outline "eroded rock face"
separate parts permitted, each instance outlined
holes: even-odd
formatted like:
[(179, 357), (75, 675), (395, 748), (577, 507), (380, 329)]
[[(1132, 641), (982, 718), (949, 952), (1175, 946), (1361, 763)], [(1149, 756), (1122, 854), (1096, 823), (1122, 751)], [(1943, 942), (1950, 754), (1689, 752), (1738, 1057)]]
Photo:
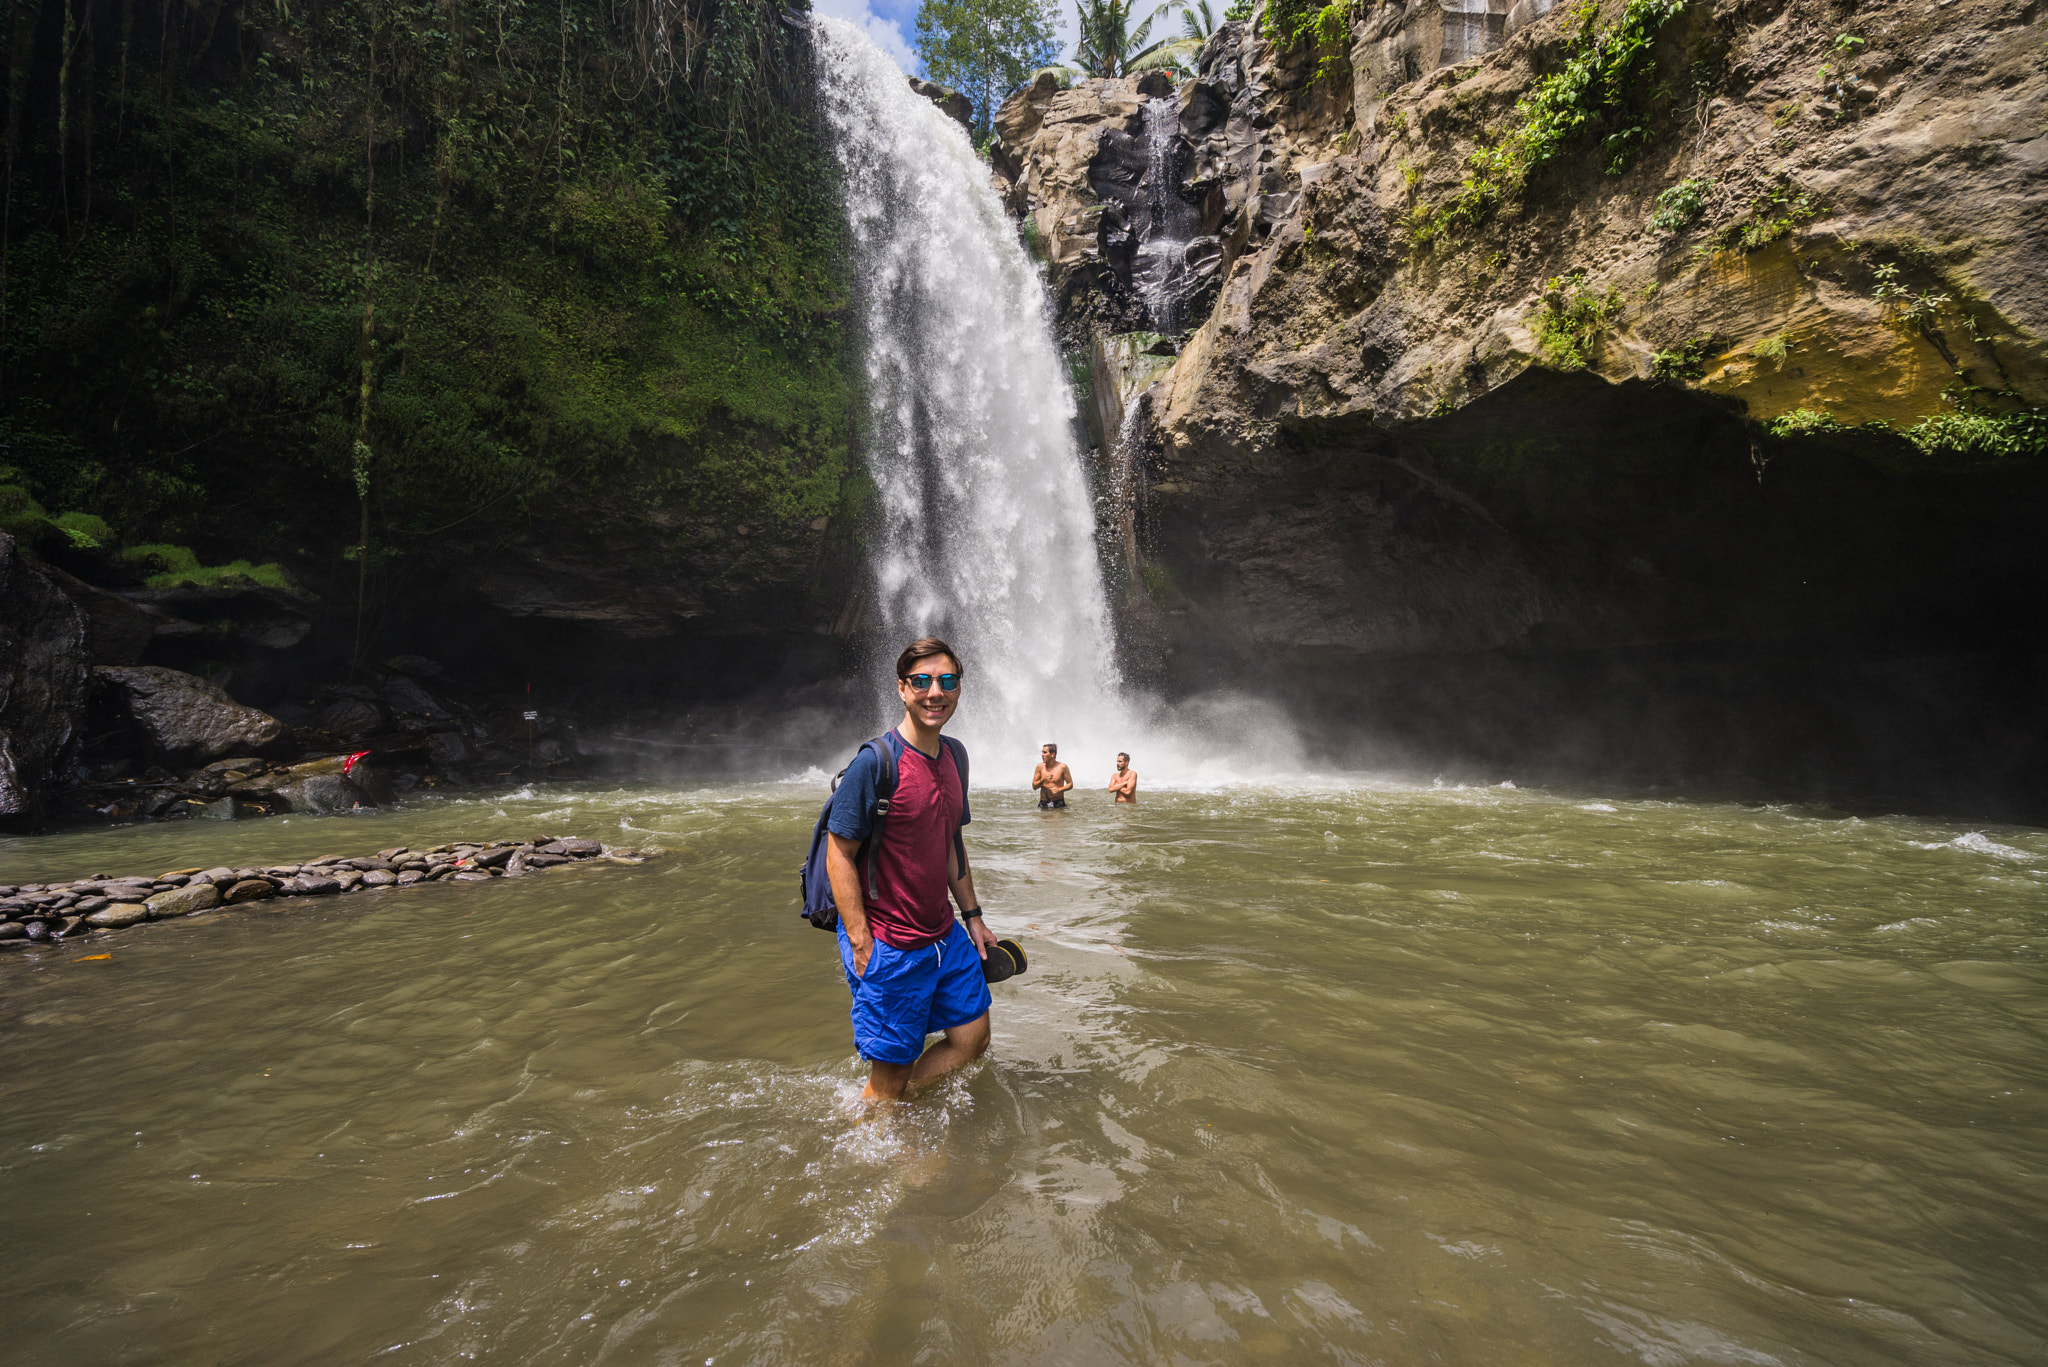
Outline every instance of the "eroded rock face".
[(94, 674), (113, 694), (122, 709), (158, 754), (181, 762), (200, 763), (272, 746), (286, 735), (282, 723), (260, 711), (236, 703), (226, 692), (193, 675), (161, 667), (100, 667)]
[(35, 824), (41, 822), (78, 744), (86, 697), (88, 636), (86, 621), (71, 599), (41, 566), (22, 553), (12, 537), (0, 532), (0, 822)]
[[(1301, 670), (1296, 698), (1332, 748), (1345, 728), (1376, 728), (1413, 753), (1532, 757), (1640, 773), (1841, 775), (1892, 786), (1994, 782), (2048, 801), (2048, 785), (2019, 781), (2011, 755), (2048, 756), (2041, 661), (2024, 642), (2048, 586), (2048, 470), (2041, 453), (1925, 449), (1863, 422), (1903, 428), (1952, 411), (1944, 393), (2000, 411), (2048, 403), (2048, 61), (2024, 13), (1992, 0), (1864, 5), (1848, 15), (1817, 3), (1687, 4), (1656, 37), (1652, 113), (1621, 175), (1596, 137), (1571, 146), (1481, 213), (1447, 217), (1479, 150), (1516, 124), (1515, 104), (1570, 57), (1577, 19), (1538, 3), (1459, 6), (1403, 0), (1359, 12), (1348, 72), (1225, 25), (1180, 90), (1184, 180), (1220, 250), (1221, 292), (1142, 399), (1145, 415), (1117, 466), (1129, 489), (1123, 624), (1177, 690)], [(997, 163), (998, 184), (1049, 245), (1068, 334), (1115, 328), (1115, 311), (1089, 302), (1086, 231), (1112, 198), (1084, 179), (1121, 107), (1107, 82), (1020, 94), (998, 118), (1014, 164)], [(1684, 183), (1698, 207), (1656, 219), (1659, 195)], [(1073, 109), (1088, 135), (1045, 125), (1057, 109)]]

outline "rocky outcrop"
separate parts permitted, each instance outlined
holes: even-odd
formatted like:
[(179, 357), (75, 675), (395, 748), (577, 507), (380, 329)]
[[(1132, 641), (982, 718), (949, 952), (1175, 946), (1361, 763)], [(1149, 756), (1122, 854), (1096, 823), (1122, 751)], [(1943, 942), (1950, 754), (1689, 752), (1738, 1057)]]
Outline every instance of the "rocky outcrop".
[(235, 702), (225, 691), (193, 675), (166, 668), (143, 666), (103, 666), (94, 671), (99, 684), (109, 690), (115, 705), (137, 729), (155, 755), (174, 761), (206, 762), (236, 753), (261, 751), (286, 737), (284, 724), (265, 713)]
[[(2048, 546), (2026, 529), (2048, 514), (2048, 422), (2026, 412), (2047, 402), (2048, 55), (2025, 11), (1991, 0), (1834, 10), (1802, 2), (1672, 4), (1616, 101), (1583, 108), (1586, 129), (1516, 170), (1500, 160), (1539, 97), (1574, 105), (1546, 84), (1625, 18), (1616, 0), (1584, 28), (1583, 11), (1420, 2), (1370, 4), (1354, 18), (1349, 64), (1225, 25), (1181, 87), (1180, 192), (1218, 244), (1221, 287), (1141, 396), (1130, 392), (1116, 283), (1086, 231), (1118, 208), (1090, 179), (1132, 99), (1113, 83), (1019, 93), (1001, 113), (997, 184), (1050, 249), (1066, 331), (1094, 357), (1096, 410), (1144, 415), (1103, 462), (1121, 499), (1125, 630), (1171, 690), (1266, 678), (1282, 659), (1309, 681), (1291, 703), (1362, 763), (1403, 755), (1822, 784), (1992, 791), (2048, 806), (2048, 784), (2023, 774), (2048, 754), (2039, 638)], [(1079, 128), (1044, 127), (1062, 109)]]
[(513, 878), (579, 864), (638, 865), (658, 852), (606, 846), (586, 838), (538, 836), (524, 841), (451, 842), (418, 849), (400, 846), (357, 857), (327, 855), (299, 864), (176, 870), (156, 876), (96, 877), (73, 881), (0, 886), (0, 949), (23, 949), (162, 921), (183, 920), (285, 899)]
[(0, 823), (40, 825), (78, 748), (86, 698), (88, 636), (85, 619), (64, 590), (5, 533), (0, 533)]
[(908, 79), (911, 87), (916, 93), (929, 100), (964, 128), (973, 131), (973, 106), (968, 96), (962, 92), (912, 75)]

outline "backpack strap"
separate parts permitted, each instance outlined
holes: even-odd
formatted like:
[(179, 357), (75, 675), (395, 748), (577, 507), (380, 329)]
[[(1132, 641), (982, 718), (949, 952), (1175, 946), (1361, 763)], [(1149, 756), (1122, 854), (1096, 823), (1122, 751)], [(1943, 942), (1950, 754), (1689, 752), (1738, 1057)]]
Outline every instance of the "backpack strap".
[[(966, 809), (969, 781), (969, 761), (964, 744), (954, 738), (941, 735), (942, 747), (951, 753), (960, 779), (964, 814)], [(962, 824), (956, 820), (954, 832), (954, 841), (960, 871), (964, 877), (969, 867), (963, 839)]]
[(876, 753), (878, 768), (875, 805), (871, 817), (871, 828), (866, 845), (868, 881), (867, 895), (871, 899), (878, 895), (878, 861), (872, 854), (878, 849), (882, 823), (889, 814), (892, 797), (898, 781), (896, 753), (892, 745), (892, 736), (900, 740), (894, 729), (863, 743), (863, 749), (872, 748)]

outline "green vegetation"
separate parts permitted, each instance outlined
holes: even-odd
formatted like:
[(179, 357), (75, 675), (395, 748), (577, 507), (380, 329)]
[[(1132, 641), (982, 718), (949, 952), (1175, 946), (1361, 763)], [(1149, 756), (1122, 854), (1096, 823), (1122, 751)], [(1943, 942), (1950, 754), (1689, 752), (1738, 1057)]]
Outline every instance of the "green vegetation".
[(1826, 213), (1828, 207), (1810, 192), (1780, 183), (1753, 198), (1743, 216), (1723, 226), (1699, 249), (1701, 255), (1734, 250), (1755, 251), (1790, 234), (1795, 228)]
[(1816, 433), (1849, 430), (1826, 411), (1800, 407), (1766, 423), (1766, 429), (1772, 437), (1785, 438), (1812, 435)]
[(1254, 10), (1254, 0), (1232, 0), (1231, 4), (1225, 9), (1223, 17), (1226, 22), (1247, 22), (1252, 19)]
[(1312, 82), (1342, 69), (1347, 61), (1350, 38), (1349, 22), (1353, 0), (1267, 0), (1260, 22), (1261, 35), (1281, 49), (1307, 47), (1319, 52), (1319, 58)]
[(186, 547), (168, 544), (147, 544), (126, 548), (119, 558), (146, 572), (145, 584), (152, 588), (195, 587), (216, 587), (252, 584), (287, 590), (296, 589), (279, 564), (253, 565), (245, 559), (214, 567), (203, 567), (195, 553)]
[(1652, 358), (1653, 373), (1661, 380), (1696, 380), (1703, 377), (1707, 358), (1715, 352), (1715, 339), (1708, 335), (1691, 339), (1675, 348), (1656, 352)]
[(1885, 321), (1897, 327), (1913, 330), (1924, 329), (1936, 320), (1941, 310), (1954, 302), (1949, 294), (1924, 291), (1916, 294), (1900, 282), (1898, 266), (1887, 263), (1876, 266), (1873, 272), (1875, 280), (1872, 297), (1879, 302)]
[(1790, 351), (1790, 334), (1782, 333), (1760, 340), (1753, 345), (1752, 354), (1762, 360), (1769, 360), (1775, 365), (1781, 364)]
[(1681, 181), (1658, 194), (1650, 224), (1653, 231), (1668, 235), (1681, 233), (1698, 221), (1704, 212), (1705, 200), (1715, 185), (1711, 178), (1693, 177)]
[(1654, 109), (1663, 95), (1648, 79), (1653, 70), (1652, 49), (1658, 31), (1684, 8), (1685, 0), (1628, 0), (1613, 24), (1597, 29), (1598, 0), (1585, 0), (1574, 13), (1581, 22), (1563, 69), (1542, 79), (1518, 102), (1508, 127), (1482, 133), (1482, 145), (1470, 155), (1462, 185), (1441, 206), (1419, 207), (1409, 218), (1410, 243), (1422, 251), (1452, 232), (1484, 222), (1503, 201), (1520, 192), (1529, 177), (1546, 164), (1598, 136), (1607, 175), (1621, 175), (1648, 140)]
[(319, 590), (353, 598), (359, 582), (344, 547), (417, 583), (444, 566), (613, 497), (686, 526), (745, 508), (750, 521), (793, 523), (837, 510), (851, 450), (838, 260), (843, 231), (800, 45), (773, 0), (443, 0), (440, 4), (250, 5), (194, 0), (167, 7), (18, 0), (6, 245), (0, 260), (0, 458), (20, 470), (11, 518), (65, 506), (99, 520), (56, 523), (66, 537), (193, 546), (193, 565), (157, 573), (263, 576), (274, 557)]
[(1147, 43), (1153, 23), (1174, 6), (1163, 3), (1135, 27), (1130, 21), (1137, 0), (1076, 0), (1079, 35), (1073, 62), (1090, 76), (1115, 77), (1140, 69), (1145, 59), (1162, 50), (1169, 40)]
[(981, 141), (989, 137), (993, 112), (1008, 92), (1056, 59), (1060, 47), (1053, 32), (1057, 16), (1051, 0), (923, 0), (915, 20), (915, 46), (930, 80), (960, 89), (972, 102), (974, 128)]
[(1585, 271), (1550, 279), (1545, 283), (1535, 325), (1540, 355), (1558, 369), (1582, 369), (1587, 367), (1610, 318), (1621, 306), (1616, 290), (1599, 291), (1589, 286)]
[(1925, 453), (1994, 459), (2048, 459), (2048, 415), (2037, 409), (2018, 412), (1995, 412), (1968, 410), (1932, 415), (1901, 433)]
[(2037, 409), (1998, 411), (1958, 406), (1953, 412), (1931, 415), (1908, 427), (1896, 429), (1881, 421), (1863, 424), (1860, 430), (1841, 423), (1826, 411), (1802, 407), (1765, 424), (1772, 437), (1787, 438), (1860, 431), (1895, 432), (1927, 457), (1974, 461), (2031, 460), (2048, 459), (2048, 415)]

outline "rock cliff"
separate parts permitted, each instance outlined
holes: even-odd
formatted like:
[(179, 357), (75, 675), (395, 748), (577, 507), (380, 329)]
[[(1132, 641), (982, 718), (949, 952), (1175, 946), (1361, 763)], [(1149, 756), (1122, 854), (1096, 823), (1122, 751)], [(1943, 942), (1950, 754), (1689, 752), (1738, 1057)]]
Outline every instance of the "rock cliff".
[(1165, 687), (1294, 676), (1293, 703), (1360, 762), (1451, 756), (1473, 766), (1767, 780), (1819, 791), (1916, 791), (2034, 807), (2043, 802), (2040, 619), (2048, 556), (2032, 528), (2048, 508), (2048, 234), (2048, 49), (2038, 7), (1990, 0), (1858, 5), (1651, 0), (1552, 10), (1538, 0), (1479, 8), (1422, 2), (1369, 4), (1351, 16), (1349, 50), (1269, 41), (1264, 20), (1223, 26), (1179, 88), (1176, 138), (1146, 164), (1199, 216), (1180, 282), (1196, 306), (1183, 329), (1166, 326), (1119, 266), (1146, 249), (1128, 172), (1148, 95), (1121, 81), (1020, 91), (997, 116), (996, 181), (1044, 256), (1069, 339), (1092, 359), (1095, 435), (1124, 569), (1126, 633), (1158, 644)]

